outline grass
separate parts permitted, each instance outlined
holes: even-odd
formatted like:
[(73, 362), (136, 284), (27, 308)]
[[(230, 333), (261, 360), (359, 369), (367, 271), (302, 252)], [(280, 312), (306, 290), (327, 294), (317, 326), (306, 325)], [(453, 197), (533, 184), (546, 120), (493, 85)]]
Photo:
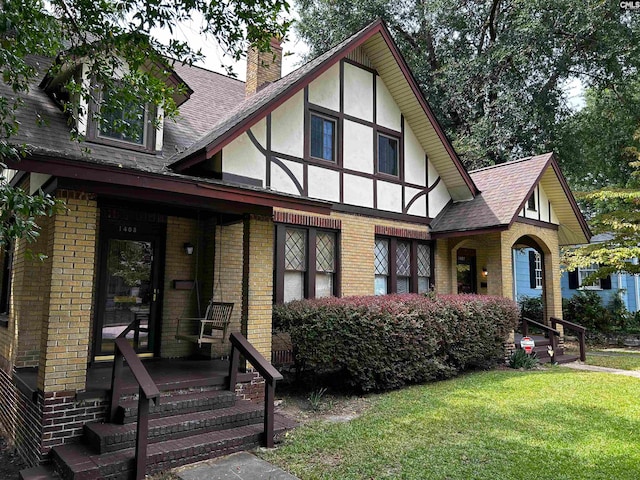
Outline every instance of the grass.
[(640, 380), (616, 375), (570, 371), (558, 367), (539, 371), (498, 371), (469, 374), (452, 380), (412, 387), (378, 396), (365, 414), (349, 423), (337, 424), (315, 422), (295, 430), (278, 449), (261, 453), (265, 458), (283, 467), (302, 479), (445, 479), (449, 480), (490, 479), (611, 480), (637, 479), (640, 466)]
[(640, 370), (640, 352), (624, 352), (605, 350), (600, 351), (588, 351), (587, 355), (586, 364), (626, 370)]

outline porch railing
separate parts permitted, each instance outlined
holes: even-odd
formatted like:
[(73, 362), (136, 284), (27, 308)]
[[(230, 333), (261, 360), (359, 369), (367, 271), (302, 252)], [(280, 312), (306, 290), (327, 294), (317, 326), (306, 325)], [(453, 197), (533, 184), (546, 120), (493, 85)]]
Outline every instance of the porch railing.
[(560, 332), (556, 329), (522, 316), (522, 332), (523, 336), (527, 336), (529, 333), (529, 327), (534, 326), (543, 330), (549, 337), (551, 347), (554, 352), (556, 351), (559, 339), (555, 338), (560, 336)]
[(125, 337), (126, 333), (115, 340), (115, 355), (111, 383), (111, 398), (107, 421), (113, 421), (117, 410), (122, 388), (122, 379), (123, 363), (125, 359), (139, 387), (135, 457), (135, 480), (140, 480), (145, 478), (148, 440), (149, 405), (151, 399), (157, 406), (160, 396), (160, 392), (131, 345)]
[(582, 326), (559, 318), (551, 317), (550, 319), (552, 328), (556, 328), (557, 324), (561, 325), (565, 328), (575, 331), (578, 335), (579, 339), (580, 351), (580, 359), (582, 362), (586, 362), (586, 342), (585, 340), (586, 328)]
[(274, 445), (274, 408), (275, 382), (283, 378), (281, 374), (240, 334), (235, 332), (230, 334), (230, 342), (232, 346), (231, 353), (231, 359), (229, 369), (229, 383), (228, 387), (230, 391), (234, 391), (236, 383), (241, 353), (265, 380), (264, 417), (264, 434), (265, 446), (272, 449)]

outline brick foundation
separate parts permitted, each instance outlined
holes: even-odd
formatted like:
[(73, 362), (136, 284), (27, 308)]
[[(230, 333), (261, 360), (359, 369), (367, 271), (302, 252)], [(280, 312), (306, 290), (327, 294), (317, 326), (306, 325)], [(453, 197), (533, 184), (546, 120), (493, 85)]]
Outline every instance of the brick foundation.
[(256, 402), (263, 402), (265, 395), (265, 380), (259, 373), (254, 371), (251, 382), (245, 383), (237, 383), (235, 391), (237, 397), (244, 400), (248, 400)]

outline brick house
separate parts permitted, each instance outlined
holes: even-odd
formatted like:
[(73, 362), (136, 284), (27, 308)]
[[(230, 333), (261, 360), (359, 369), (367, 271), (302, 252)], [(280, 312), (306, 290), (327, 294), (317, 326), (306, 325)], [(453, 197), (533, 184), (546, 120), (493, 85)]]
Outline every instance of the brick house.
[[(540, 251), (547, 316), (561, 317), (559, 246), (587, 242), (591, 234), (551, 153), (469, 173), (463, 167), (385, 26), (377, 21), (285, 77), (280, 78), (280, 46), (273, 44), (276, 60), (250, 53), (246, 84), (200, 68), (175, 64), (169, 81), (187, 84), (178, 120), (161, 123), (157, 130), (143, 121), (137, 138), (127, 138), (91, 121), (92, 104), (73, 126), (86, 136), (81, 144), (69, 139), (69, 120), (52, 99), (61, 80), (47, 75), (48, 59), (35, 58), (43, 75), (25, 99), (17, 142), (28, 144), (30, 154), (18, 163), (8, 162), (14, 173), (10, 182), (32, 192), (40, 188), (66, 201), (67, 210), (40, 220), (42, 233), (31, 249), (49, 254), (44, 263), (25, 259), (25, 242), (18, 241), (5, 254), (2, 294), (4, 310), (0, 333), (0, 418), (24, 459), (34, 465), (46, 458), (51, 449), (76, 440), (87, 421), (104, 419), (105, 391), (93, 389), (92, 376), (113, 359), (115, 337), (135, 321), (137, 353), (143, 358), (182, 359), (200, 352), (214, 359), (229, 355), (229, 341), (220, 341), (204, 347), (175, 339), (178, 318), (200, 316), (209, 298), (234, 304), (229, 332), (241, 332), (264, 357), (272, 358), (271, 310), (273, 302), (330, 295), (343, 296), (404, 292), (471, 293), (513, 296), (512, 250), (523, 245)], [(145, 119), (162, 113), (146, 106)], [(82, 79), (82, 63), (72, 69)], [(46, 121), (36, 127), (36, 111)]]

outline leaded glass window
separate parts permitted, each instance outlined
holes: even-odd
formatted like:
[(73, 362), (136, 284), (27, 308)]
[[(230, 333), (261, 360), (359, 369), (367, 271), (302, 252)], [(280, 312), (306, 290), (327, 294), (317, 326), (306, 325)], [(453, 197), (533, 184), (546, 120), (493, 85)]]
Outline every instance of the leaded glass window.
[(336, 252), (335, 243), (335, 233), (327, 232), (317, 231), (316, 236), (316, 298), (332, 296), (334, 291), (335, 259)]
[(306, 231), (299, 229), (286, 229), (285, 237), (284, 256), (285, 263), (284, 282), (284, 302), (287, 302), (304, 298), (305, 276), (307, 255), (306, 252)]
[(397, 286), (397, 293), (410, 293), (411, 262), (411, 250), (409, 242), (397, 242), (396, 251), (396, 264)]
[(375, 276), (375, 295), (383, 295), (388, 293), (389, 260), (389, 239), (376, 239), (375, 243), (374, 254)]
[(418, 283), (418, 293), (425, 293), (429, 291), (430, 287), (431, 265), (431, 256), (430, 247), (425, 244), (417, 244), (417, 261)]
[(398, 139), (379, 134), (378, 136), (378, 172), (390, 175), (397, 176), (398, 174)]

